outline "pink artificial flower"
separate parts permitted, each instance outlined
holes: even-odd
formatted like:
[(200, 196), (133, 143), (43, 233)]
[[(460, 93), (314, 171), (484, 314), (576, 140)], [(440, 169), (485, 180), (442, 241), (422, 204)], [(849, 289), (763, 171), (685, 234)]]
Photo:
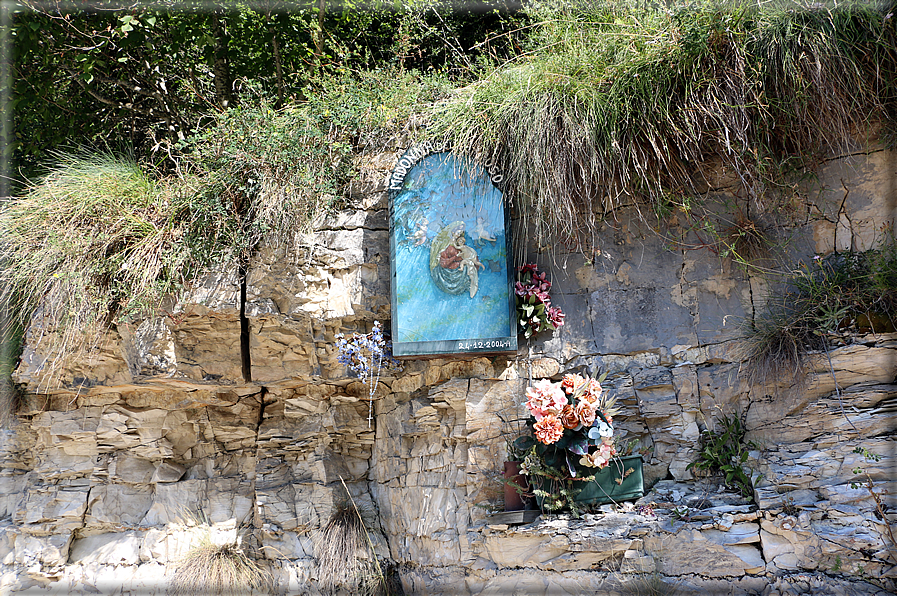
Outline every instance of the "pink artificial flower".
[(559, 386), (547, 379), (543, 379), (533, 384), (533, 386), (527, 388), (526, 393), (527, 401), (526, 406), (536, 420), (540, 420), (544, 416), (549, 414), (558, 416), (563, 409), (563, 407), (569, 403), (567, 398)]
[(587, 454), (581, 458), (580, 463), (586, 466), (602, 469), (607, 466), (611, 459), (613, 459), (617, 454), (612, 438), (603, 438), (596, 451)]
[(547, 314), (548, 318), (554, 327), (557, 328), (563, 326), (564, 322), (565, 315), (559, 307), (550, 307)]

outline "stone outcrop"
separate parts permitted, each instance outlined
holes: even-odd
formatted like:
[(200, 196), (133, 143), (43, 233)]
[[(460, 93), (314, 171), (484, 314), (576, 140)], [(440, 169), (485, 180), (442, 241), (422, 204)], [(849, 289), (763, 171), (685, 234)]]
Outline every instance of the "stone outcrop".
[[(336, 361), (335, 334), (369, 330), (374, 320), (389, 319), (389, 241), (383, 185), (365, 182), (356, 188), (355, 210), (326, 216), (291, 249), (262, 247), (249, 266), (242, 321), (237, 267), (211, 275), (185, 299), (154, 318), (120, 325), (81, 360), (45, 352), (41, 336), (53, 330), (34, 321), (16, 379), (28, 392), (0, 443), (0, 585), (5, 590), (163, 594), (172, 566), (205, 538), (241, 545), (269, 565), (279, 593), (316, 592), (316, 542), (332, 514), (351, 500), (362, 513), (376, 555), (389, 562), (407, 594), (484, 594), (631, 591), (630, 582), (660, 579), (688, 592), (782, 594), (807, 592), (824, 582), (852, 595), (893, 591), (897, 557), (890, 533), (897, 518), (894, 427), (897, 384), (897, 334), (865, 335), (815, 358), (805, 386), (750, 386), (742, 373), (733, 323), (759, 306), (761, 282), (707, 251), (671, 249), (635, 212), (617, 213), (588, 250), (561, 243), (544, 253), (532, 248), (528, 258), (550, 273), (553, 301), (568, 314), (564, 328), (524, 345), (517, 356), (406, 361), (402, 370), (367, 387)], [(493, 522), (489, 515), (502, 507), (501, 468), (508, 440), (520, 431), (521, 397), (529, 380), (573, 371), (605, 372), (622, 411), (615, 421), (619, 434), (646, 449), (645, 478), (653, 490), (637, 503), (603, 509), (580, 520), (548, 515), (521, 527)], [(831, 160), (821, 171), (821, 190), (808, 199), (809, 219), (792, 223), (796, 257), (869, 246), (877, 228), (893, 219), (897, 154), (879, 151)], [(703, 430), (716, 428), (722, 415), (742, 417), (755, 448), (746, 464), (757, 486), (751, 501), (690, 470)], [(369, 179), (384, 179), (394, 155), (374, 159)], [(249, 328), (248, 343), (240, 342), (241, 323)]]

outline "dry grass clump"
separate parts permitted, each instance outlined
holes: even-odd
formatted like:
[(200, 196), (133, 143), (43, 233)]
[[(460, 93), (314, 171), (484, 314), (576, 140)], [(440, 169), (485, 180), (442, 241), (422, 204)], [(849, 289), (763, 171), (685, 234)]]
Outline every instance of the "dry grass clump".
[(775, 285), (764, 306), (742, 325), (739, 341), (739, 355), (744, 362), (743, 371), (752, 384), (769, 385), (786, 382), (800, 388), (810, 364), (829, 348), (849, 342), (852, 334), (893, 332), (897, 326), (897, 244), (891, 231), (876, 248), (863, 252), (834, 253), (824, 258), (817, 256), (808, 263), (801, 263), (784, 279)]
[(244, 596), (253, 592), (260, 593), (268, 593), (271, 582), (270, 573), (255, 560), (249, 556), (235, 543), (215, 545), (206, 537), (200, 545), (190, 551), (183, 560), (177, 563), (170, 584), (169, 593), (173, 596), (195, 596), (199, 595), (232, 596)]
[(364, 521), (352, 501), (345, 501), (336, 504), (330, 518), (316, 541), (316, 556), (318, 563), (318, 583), (325, 590), (334, 592), (341, 588), (348, 589), (357, 594), (385, 594), (389, 593), (386, 581), (372, 548)]
[(750, 385), (772, 386), (782, 383), (800, 388), (805, 380), (805, 374), (814, 358), (811, 352), (824, 346), (820, 336), (813, 333), (813, 329), (808, 321), (796, 311), (793, 304), (783, 303), (776, 300), (769, 300), (761, 313), (757, 316), (745, 321), (741, 327), (738, 346), (738, 356), (744, 362), (743, 371)]
[(657, 572), (650, 573), (639, 573), (620, 582), (620, 590), (624, 596), (680, 596), (682, 592), (679, 586), (667, 580)]

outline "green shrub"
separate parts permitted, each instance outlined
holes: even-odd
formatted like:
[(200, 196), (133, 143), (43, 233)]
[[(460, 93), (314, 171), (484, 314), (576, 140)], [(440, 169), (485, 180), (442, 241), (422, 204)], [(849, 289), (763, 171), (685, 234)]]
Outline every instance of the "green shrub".
[(263, 93), (249, 93), (237, 107), (211, 114), (209, 122), (183, 145), (186, 161), (201, 179), (202, 190), (196, 196), (196, 211), (216, 224), (223, 212), (235, 218), (222, 227), (222, 242), (245, 258), (263, 237), (272, 245), (284, 245), (293, 242), (297, 233), (308, 231), (313, 217), (342, 204), (349, 191), (349, 183), (357, 172), (356, 156), (361, 151), (371, 151), (386, 144), (403, 131), (412, 115), (444, 93), (445, 81), (436, 75), (424, 77), (406, 71), (385, 70), (355, 73), (345, 72), (338, 76), (324, 78), (318, 88), (307, 90), (308, 99), (277, 109)]

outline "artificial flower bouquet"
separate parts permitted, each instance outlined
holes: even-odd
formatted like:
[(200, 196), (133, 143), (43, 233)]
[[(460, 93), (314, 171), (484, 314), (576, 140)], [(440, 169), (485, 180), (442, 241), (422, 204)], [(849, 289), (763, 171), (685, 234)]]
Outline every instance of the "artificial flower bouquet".
[(547, 280), (546, 273), (540, 272), (536, 264), (527, 264), (517, 268), (518, 273), (515, 288), (516, 302), (519, 327), (527, 339), (535, 334), (548, 329), (556, 330), (563, 325), (565, 315), (559, 307), (552, 306), (549, 295), (551, 283)]
[(533, 435), (519, 438), (515, 446), (527, 452), (521, 471), (530, 477), (535, 488), (534, 492), (541, 507), (550, 511), (569, 506), (576, 514), (577, 494), (592, 487), (588, 484), (618, 456), (614, 440), (613, 416), (620, 410), (614, 407), (616, 401), (600, 386), (606, 375), (595, 379), (577, 374), (566, 374), (559, 383), (544, 378), (526, 389), (526, 406), (532, 416), (529, 422)]

